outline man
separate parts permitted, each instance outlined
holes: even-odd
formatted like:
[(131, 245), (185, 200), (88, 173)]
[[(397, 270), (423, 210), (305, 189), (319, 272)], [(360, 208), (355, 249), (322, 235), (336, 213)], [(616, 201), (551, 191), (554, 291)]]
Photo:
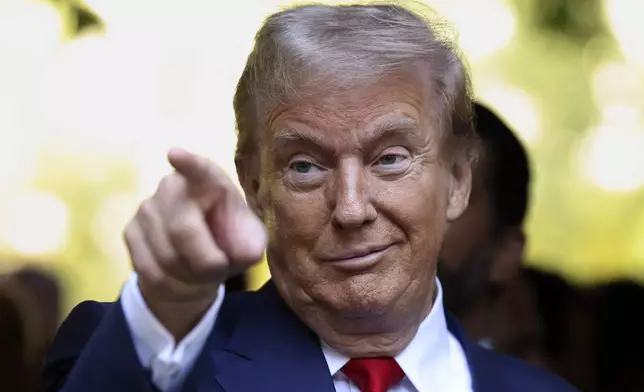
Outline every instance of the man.
[[(236, 164), (248, 206), (219, 168), (208, 160), (180, 150), (170, 151), (169, 160), (176, 170), (162, 181), (156, 194), (144, 203), (124, 234), (136, 274), (125, 286), (120, 300), (113, 304), (84, 303), (75, 308), (62, 327), (43, 373), (48, 391), (151, 391), (151, 384), (164, 391), (397, 391), (571, 391), (562, 382), (516, 362), (482, 350), (468, 340), (443, 311), (441, 290), (435, 279), (436, 261), (446, 228), (466, 209), (470, 186), (470, 165), (473, 155), (468, 74), (451, 46), (439, 40), (427, 22), (401, 7), (392, 5), (330, 6), (315, 5), (292, 8), (269, 17), (260, 30), (237, 89), (234, 104), (239, 135)], [(226, 295), (220, 285), (227, 276), (259, 260), (265, 248), (273, 279), (261, 291)]]
[(526, 152), (512, 131), (498, 116), (481, 104), (475, 104), (475, 128), (483, 147), (477, 163), (473, 171), (472, 189), (468, 207), (462, 216), (450, 226), (442, 249), (439, 276), (444, 286), (446, 307), (463, 323), (470, 336), (487, 344), (491, 343), (496, 346), (502, 343), (497, 338), (495, 342), (488, 341), (500, 330), (497, 326), (496, 309), (498, 297), (503, 287), (517, 277), (523, 258), (525, 239), (523, 224), (528, 208), (530, 171)]

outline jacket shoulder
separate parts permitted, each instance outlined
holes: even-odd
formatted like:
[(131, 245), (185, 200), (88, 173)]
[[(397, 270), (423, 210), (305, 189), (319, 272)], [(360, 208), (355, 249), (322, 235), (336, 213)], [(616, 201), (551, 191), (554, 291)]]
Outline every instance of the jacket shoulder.
[(102, 303), (94, 301), (85, 301), (74, 307), (60, 327), (45, 359), (41, 379), (45, 390), (59, 390), (66, 381), (66, 375), (69, 374), (79, 356), (109, 309), (113, 307), (115, 303)]
[(557, 376), (532, 366), (512, 357), (481, 347), (471, 349), (477, 353), (471, 353), (475, 359), (474, 367), (475, 377), (478, 382), (493, 385), (503, 384), (504, 388), (499, 390), (519, 391), (526, 392), (578, 392), (576, 389)]
[(78, 355), (102, 320), (107, 311), (114, 306), (114, 303), (102, 303), (94, 301), (86, 301), (76, 305), (60, 326), (50, 349), (51, 356), (70, 357)]
[(271, 307), (266, 306), (269, 299), (261, 290), (259, 291), (248, 291), (232, 293), (227, 293), (218, 314), (216, 328), (222, 327), (222, 324), (234, 324), (239, 320), (241, 316), (250, 312), (264, 312)]

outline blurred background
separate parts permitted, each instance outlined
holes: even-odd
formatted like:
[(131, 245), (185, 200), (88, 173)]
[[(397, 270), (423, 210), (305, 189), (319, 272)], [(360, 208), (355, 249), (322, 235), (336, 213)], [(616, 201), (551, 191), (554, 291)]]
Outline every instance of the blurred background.
[[(175, 145), (209, 156), (235, 177), (233, 163), (235, 135), (231, 97), (258, 28), (266, 15), (291, 2), (276, 0), (207, 1), (113, 0), (0, 0), (0, 272), (8, 272), (27, 265), (40, 267), (59, 280), (63, 315), (82, 299), (113, 301), (131, 270), (120, 233), (142, 199), (152, 193), (161, 177), (170, 170), (164, 153)], [(530, 150), (534, 178), (528, 228), (530, 266), (561, 275), (575, 286), (590, 287), (623, 278), (644, 282), (644, 22), (644, 2), (635, 0), (437, 0), (428, 2), (457, 28), (458, 39), (470, 63), (477, 97), (502, 115)], [(269, 277), (264, 265), (249, 271), (250, 286), (258, 287)]]
[[(235, 136), (231, 98), (256, 31), (266, 15), (291, 2), (274, 0), (238, 0), (233, 2), (133, 0), (0, 0), (0, 256), (2, 269), (11, 269), (26, 263), (38, 263), (61, 277), (65, 291), (64, 311), (83, 299), (114, 300), (130, 268), (120, 233), (142, 198), (152, 194), (160, 178), (170, 170), (164, 155), (171, 146), (181, 146), (211, 157), (235, 177), (233, 159)], [(643, 1), (623, 0), (438, 0), (428, 2), (456, 26), (460, 43), (469, 60), (474, 77), (476, 95), (502, 115), (524, 141), (531, 154), (535, 180), (529, 222), (529, 261), (534, 265), (560, 273), (578, 284), (594, 284), (627, 275), (644, 282), (644, 46)], [(264, 267), (250, 272), (253, 288), (268, 278)]]

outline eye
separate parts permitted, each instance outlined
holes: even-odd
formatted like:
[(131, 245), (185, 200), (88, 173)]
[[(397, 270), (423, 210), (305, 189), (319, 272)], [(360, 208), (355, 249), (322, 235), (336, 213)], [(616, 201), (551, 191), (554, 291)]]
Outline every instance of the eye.
[(381, 152), (377, 159), (372, 163), (371, 168), (374, 172), (374, 173), (385, 176), (392, 176), (403, 175), (408, 169), (412, 163), (411, 156), (407, 149), (400, 147), (393, 147)]
[(317, 169), (319, 168), (315, 165), (309, 162), (305, 161), (295, 161), (295, 162), (290, 163), (289, 168), (299, 174), (305, 174)]
[(326, 169), (323, 167), (311, 162), (308, 158), (296, 158), (289, 163), (287, 172), (285, 178), (288, 184), (295, 188), (302, 190), (319, 185), (325, 177)]
[(379, 158), (378, 159), (375, 164), (377, 165), (384, 166), (391, 166), (398, 165), (407, 160), (407, 156), (406, 155), (398, 154), (386, 154), (384, 155), (383, 155)]
[(385, 165), (385, 166), (398, 164), (407, 158), (405, 156), (397, 154), (387, 154), (382, 156), (377, 160), (376, 164)]

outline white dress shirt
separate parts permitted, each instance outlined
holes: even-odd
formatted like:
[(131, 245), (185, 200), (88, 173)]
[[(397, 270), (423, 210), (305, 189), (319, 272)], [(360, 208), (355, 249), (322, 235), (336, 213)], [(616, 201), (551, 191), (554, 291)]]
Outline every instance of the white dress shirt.
[[(133, 274), (124, 287), (121, 298), (122, 307), (133, 338), (136, 351), (143, 366), (151, 370), (153, 383), (161, 390), (167, 392), (177, 390), (189, 372), (201, 351), (213, 327), (225, 294), (224, 286), (220, 287), (217, 299), (193, 330), (177, 346), (172, 336), (155, 317), (147, 307), (138, 287), (136, 274)], [(437, 280), (437, 295), (430, 313), (421, 324), (413, 340), (395, 359), (405, 374), (405, 378), (398, 384), (391, 388), (388, 392), (472, 392), (471, 377), (465, 354), (459, 342), (448, 330), (442, 300), (442, 288)], [(334, 382), (336, 392), (361, 392), (340, 370), (350, 359), (322, 342), (322, 350)], [(295, 385), (293, 390), (301, 390)]]

